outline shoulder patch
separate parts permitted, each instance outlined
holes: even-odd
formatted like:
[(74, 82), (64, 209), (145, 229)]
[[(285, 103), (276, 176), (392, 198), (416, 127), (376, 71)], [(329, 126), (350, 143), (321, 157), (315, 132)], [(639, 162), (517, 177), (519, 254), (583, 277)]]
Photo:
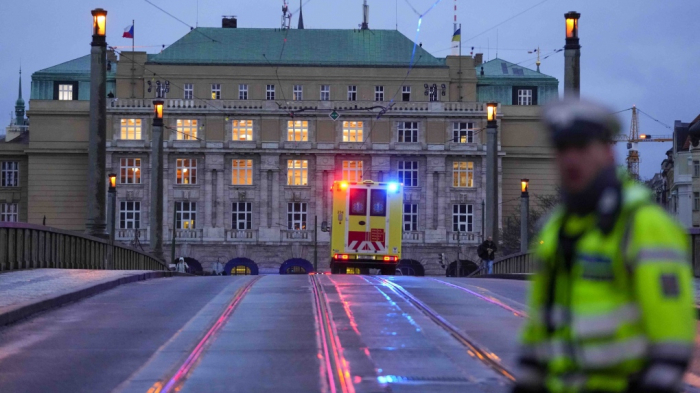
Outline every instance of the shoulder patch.
[(661, 282), (661, 286), (663, 295), (667, 298), (676, 298), (680, 295), (680, 291), (679, 287), (678, 278), (676, 274), (663, 274), (660, 278)]

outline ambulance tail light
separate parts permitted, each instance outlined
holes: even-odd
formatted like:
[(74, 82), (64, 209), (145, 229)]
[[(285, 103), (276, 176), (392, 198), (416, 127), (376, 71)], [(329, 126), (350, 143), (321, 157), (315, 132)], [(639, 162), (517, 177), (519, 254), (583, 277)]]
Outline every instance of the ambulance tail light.
[(383, 259), (383, 261), (388, 262), (393, 262), (398, 261), (398, 257), (396, 256), (384, 256)]
[(334, 259), (339, 260), (349, 260), (349, 255), (347, 254), (335, 254), (334, 257)]

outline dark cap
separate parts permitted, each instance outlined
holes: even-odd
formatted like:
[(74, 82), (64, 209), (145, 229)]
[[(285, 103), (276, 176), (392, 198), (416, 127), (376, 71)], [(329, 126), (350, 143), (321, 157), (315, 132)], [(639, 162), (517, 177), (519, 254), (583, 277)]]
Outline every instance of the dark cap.
[(542, 121), (549, 131), (552, 142), (557, 149), (561, 149), (572, 146), (585, 146), (594, 141), (611, 142), (620, 131), (620, 124), (615, 114), (605, 106), (590, 101), (574, 99), (564, 99), (547, 104), (542, 113)]

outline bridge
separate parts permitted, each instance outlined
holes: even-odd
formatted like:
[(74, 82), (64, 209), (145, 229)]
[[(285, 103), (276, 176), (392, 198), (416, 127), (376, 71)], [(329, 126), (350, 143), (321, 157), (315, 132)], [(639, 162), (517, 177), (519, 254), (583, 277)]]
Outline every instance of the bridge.
[[(142, 251), (69, 232), (25, 224), (0, 224), (0, 294), (0, 391), (13, 392), (283, 392), (508, 392), (517, 376), (516, 367), (518, 331), (528, 316), (526, 304), (527, 280), (487, 278), (306, 274), (219, 276), (171, 275), (162, 263)], [(494, 277), (511, 273), (530, 273), (534, 262), (526, 252), (497, 260)], [(696, 359), (686, 377), (687, 391), (695, 391), (700, 384), (700, 359)], [(18, 310), (27, 312), (12, 319), (4, 317)], [(63, 297), (61, 304), (50, 301)]]

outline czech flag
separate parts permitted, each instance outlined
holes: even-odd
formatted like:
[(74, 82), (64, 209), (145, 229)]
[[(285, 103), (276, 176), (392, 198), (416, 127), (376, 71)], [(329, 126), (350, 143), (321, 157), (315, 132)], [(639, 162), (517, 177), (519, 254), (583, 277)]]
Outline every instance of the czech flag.
[(132, 24), (126, 28), (123, 34), (123, 38), (129, 38), (133, 39), (134, 37), (134, 25)]
[(458, 28), (454, 33), (453, 37), (452, 38), (452, 42), (460, 42), (461, 40), (461, 28)]

